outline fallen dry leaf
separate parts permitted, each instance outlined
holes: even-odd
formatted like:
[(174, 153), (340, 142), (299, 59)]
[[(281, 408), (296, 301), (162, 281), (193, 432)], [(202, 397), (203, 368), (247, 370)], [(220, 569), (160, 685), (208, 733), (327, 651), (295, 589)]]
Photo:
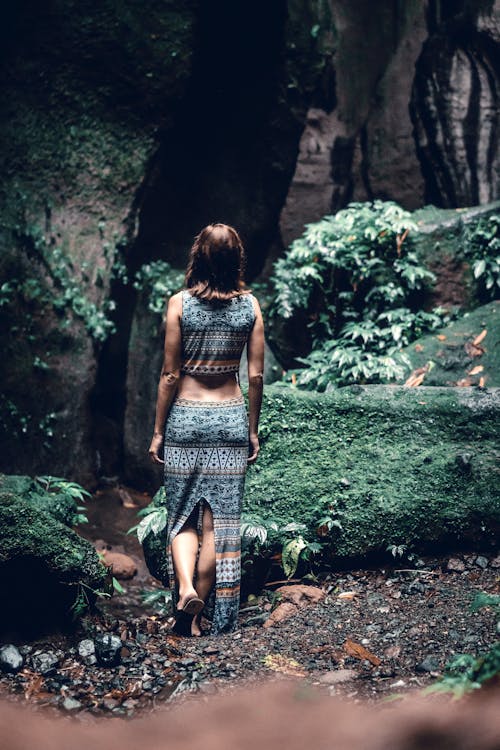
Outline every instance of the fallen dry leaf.
[(476, 357), (481, 356), (485, 352), (484, 348), (473, 343), (468, 341), (464, 345), (464, 349), (468, 356), (472, 357)]
[(487, 334), (487, 329), (484, 329), (472, 342), (474, 346), (478, 346), (483, 340)]
[(484, 366), (482, 365), (477, 365), (469, 371), (466, 373), (469, 375), (475, 375), (483, 371), (484, 370)]
[(469, 378), (464, 378), (457, 381), (456, 381), (455, 385), (459, 387), (469, 387), (473, 385), (473, 381)]
[(425, 377), (425, 373), (421, 373), (417, 375), (413, 373), (412, 373), (405, 383), (404, 384), (405, 386), (410, 387), (418, 387), (423, 381)]
[(424, 380), (425, 376), (430, 370), (433, 365), (433, 363), (428, 362), (423, 366), (415, 369), (408, 378), (404, 384), (407, 387), (416, 387), (420, 385)]
[(481, 376), (479, 380), (479, 387), (483, 388), (485, 384), (485, 377), (483, 376)]
[(275, 593), (279, 595), (283, 601), (289, 601), (296, 605), (301, 606), (310, 602), (315, 603), (319, 602), (324, 597), (325, 593), (321, 588), (310, 585), (302, 585), (298, 585), (282, 586), (276, 589)]
[(264, 665), (273, 671), (293, 676), (305, 676), (306, 674), (297, 661), (279, 654), (269, 654), (263, 658)]
[(340, 599), (345, 599), (350, 600), (354, 598), (357, 592), (353, 591), (345, 591), (347, 592), (342, 592), (338, 594), (337, 598)]
[(420, 352), (424, 350), (424, 346), (420, 344), (415, 344), (414, 349), (416, 350), (414, 351)]
[(39, 695), (43, 686), (45, 682), (43, 675), (39, 674), (28, 669), (24, 669), (22, 672), (23, 676), (26, 676), (26, 681), (24, 691), (24, 695), (26, 700)]
[(283, 602), (276, 607), (270, 615), (268, 619), (263, 623), (263, 628), (268, 628), (276, 625), (295, 614), (297, 611), (297, 606), (289, 602)]
[(447, 337), (443, 334), (438, 334), (436, 337), (437, 339), (441, 341), (445, 341)]
[(381, 663), (380, 659), (369, 651), (363, 646), (355, 642), (348, 638), (344, 644), (344, 649), (349, 655), (361, 660), (365, 659), (369, 661), (375, 666), (377, 666)]

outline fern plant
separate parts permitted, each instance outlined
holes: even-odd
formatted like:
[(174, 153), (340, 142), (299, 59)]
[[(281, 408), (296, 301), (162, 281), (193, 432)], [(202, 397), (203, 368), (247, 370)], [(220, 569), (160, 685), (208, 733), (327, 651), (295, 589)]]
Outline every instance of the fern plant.
[[(496, 641), (486, 652), (476, 656), (469, 654), (457, 654), (445, 665), (444, 674), (438, 681), (423, 690), (424, 694), (435, 692), (450, 692), (456, 700), (467, 693), (480, 688), (488, 681), (496, 679), (500, 676), (500, 641)], [(478, 592), (470, 606), (470, 611), (475, 612), (484, 607), (491, 607), (498, 618), (500, 614), (500, 595), (483, 592)], [(499, 623), (497, 621), (497, 631)]]
[(152, 313), (161, 314), (164, 312), (166, 300), (183, 286), (184, 274), (181, 272), (172, 268), (167, 261), (157, 260), (150, 263), (143, 265), (136, 274), (133, 284), (134, 288), (140, 291), (145, 291), (148, 296), (148, 308)]
[(280, 561), (285, 577), (290, 578), (295, 574), (300, 560), (310, 560), (313, 555), (321, 551), (321, 545), (316, 542), (312, 542), (305, 539), (303, 533), (306, 528), (305, 524), (293, 522), (282, 525), (273, 520), (265, 520), (257, 516), (249, 516), (243, 515), (240, 530), (242, 542), (242, 566), (244, 571), (249, 562), (255, 557), (270, 557), (279, 549)]
[(471, 266), (474, 278), (478, 286), (478, 296), (483, 302), (499, 298), (500, 288), (500, 215), (493, 215), (487, 218), (481, 219), (477, 224), (468, 227), (465, 235), (464, 256)]
[(321, 390), (354, 382), (383, 382), (400, 378), (410, 364), (400, 350), (417, 337), (442, 325), (448, 318), (448, 312), (440, 308), (427, 312), (421, 310), (427, 285), (435, 281), (434, 273), (422, 266), (412, 246), (410, 234), (418, 229), (410, 214), (395, 203), (376, 200), (370, 203), (351, 203), (347, 208), (306, 227), (305, 234), (292, 244), (287, 254), (276, 262), (272, 279), (275, 295), (272, 310), (274, 316), (289, 318), (298, 310), (305, 310), (308, 316), (313, 350), (307, 357), (297, 358), (304, 367), (287, 373), (287, 378), (306, 388)]

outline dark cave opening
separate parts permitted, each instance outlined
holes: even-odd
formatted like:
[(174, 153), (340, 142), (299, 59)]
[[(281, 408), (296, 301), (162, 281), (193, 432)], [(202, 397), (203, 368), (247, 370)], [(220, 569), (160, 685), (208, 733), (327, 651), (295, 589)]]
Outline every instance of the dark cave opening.
[[(285, 198), (295, 159), (297, 123), (289, 144), (274, 143), (279, 127), (280, 103), (285, 77), (285, 28), (287, 17), (287, 3), (283, 0), (270, 4), (262, 0), (237, 4), (222, 0), (200, 7), (197, 38), (192, 74), (187, 93), (178, 110), (173, 129), (160, 133), (161, 144), (147, 179), (141, 213), (139, 234), (134, 251), (145, 261), (161, 257), (182, 268), (194, 236), (203, 226), (216, 220), (234, 225), (241, 233), (247, 248), (249, 279), (254, 278), (261, 269), (268, 249), (277, 237), (277, 217)], [(284, 159), (280, 161), (280, 150), (284, 150)]]
[[(263, 0), (235, 4), (226, 0), (200, 6), (197, 22), (197, 36), (191, 77), (184, 97), (175, 113), (173, 125), (157, 131), (159, 147), (149, 166), (137, 198), (138, 234), (127, 250), (126, 257), (129, 279), (142, 264), (161, 259), (183, 269), (195, 234), (208, 223), (220, 221), (234, 225), (241, 234), (247, 253), (247, 281), (254, 279), (262, 269), (270, 248), (280, 248), (279, 217), (293, 174), (308, 101), (290, 102), (286, 31), (288, 17), (287, 0), (270, 3)], [(137, 294), (130, 284), (124, 286), (117, 281), (110, 292), (117, 306), (114, 315), (117, 331), (105, 343), (99, 356), (96, 384), (91, 399), (94, 426), (92, 438), (97, 457), (97, 474), (101, 476), (123, 476), (124, 448), (123, 447), (128, 349)]]

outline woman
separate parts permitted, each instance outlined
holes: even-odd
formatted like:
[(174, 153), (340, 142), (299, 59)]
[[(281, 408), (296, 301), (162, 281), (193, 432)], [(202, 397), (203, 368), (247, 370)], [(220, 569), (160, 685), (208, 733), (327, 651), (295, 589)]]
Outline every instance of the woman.
[[(170, 298), (167, 308), (164, 360), (159, 383), (154, 432), (149, 451), (153, 462), (163, 464), (167, 504), (167, 561), (176, 617), (173, 630), (178, 634), (200, 636), (202, 615), (212, 622), (210, 633), (228, 632), (236, 628), (240, 586), (240, 517), (247, 464), (255, 463), (259, 452), (258, 425), (262, 399), (264, 358), (264, 327), (259, 302), (243, 285), (244, 252), (241, 241), (235, 229), (225, 224), (217, 223), (206, 226), (195, 239), (189, 258), (184, 289)], [(244, 345), (247, 344), (249, 414), (246, 409), (239, 383), (239, 364)]]

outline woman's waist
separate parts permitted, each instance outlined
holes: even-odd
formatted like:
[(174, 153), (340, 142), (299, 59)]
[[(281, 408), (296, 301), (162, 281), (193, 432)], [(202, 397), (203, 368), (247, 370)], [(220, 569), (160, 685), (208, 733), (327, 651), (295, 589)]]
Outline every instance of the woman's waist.
[(222, 401), (236, 398), (243, 399), (242, 391), (234, 373), (233, 374), (203, 375), (195, 375), (181, 374), (179, 383), (176, 394), (176, 399), (181, 398), (188, 400), (199, 401)]

